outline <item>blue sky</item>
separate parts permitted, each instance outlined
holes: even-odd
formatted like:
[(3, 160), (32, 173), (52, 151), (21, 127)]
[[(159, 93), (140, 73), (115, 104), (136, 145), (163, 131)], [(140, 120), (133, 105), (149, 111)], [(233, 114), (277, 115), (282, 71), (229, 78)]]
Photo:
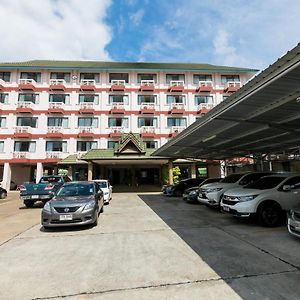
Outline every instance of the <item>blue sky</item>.
[(189, 0), (36, 0), (0, 0), (0, 25), (2, 29), (1, 38), (0, 61), (19, 61), (33, 59), (59, 59), (72, 60), (76, 59), (93, 60), (135, 61), (194, 62), (256, 68), (263, 69), (299, 43), (300, 31), (300, 1), (291, 0)]

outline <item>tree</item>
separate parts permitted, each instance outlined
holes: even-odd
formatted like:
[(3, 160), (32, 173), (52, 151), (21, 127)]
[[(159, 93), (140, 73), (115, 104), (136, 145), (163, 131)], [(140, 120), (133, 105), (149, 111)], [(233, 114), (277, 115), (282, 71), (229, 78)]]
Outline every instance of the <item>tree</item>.
[(175, 168), (174, 166), (172, 170), (173, 174), (173, 180), (174, 184), (178, 183), (179, 182), (179, 178), (181, 174), (180, 168), (177, 166)]

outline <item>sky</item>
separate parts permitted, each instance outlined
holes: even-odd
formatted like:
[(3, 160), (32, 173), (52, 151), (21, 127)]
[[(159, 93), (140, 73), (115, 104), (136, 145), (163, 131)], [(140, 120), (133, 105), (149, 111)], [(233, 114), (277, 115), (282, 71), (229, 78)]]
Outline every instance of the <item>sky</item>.
[(300, 31), (300, 1), (294, 0), (147, 0), (0, 0), (0, 23), (1, 33), (0, 62), (21, 61), (36, 59), (69, 60), (130, 61), (207, 63), (217, 65), (257, 68), (261, 71), (299, 43)]

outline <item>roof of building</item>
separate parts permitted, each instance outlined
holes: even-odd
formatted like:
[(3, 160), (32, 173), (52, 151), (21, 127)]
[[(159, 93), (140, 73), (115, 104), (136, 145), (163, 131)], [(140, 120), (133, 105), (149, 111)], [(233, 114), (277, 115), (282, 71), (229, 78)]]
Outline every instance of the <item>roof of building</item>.
[(78, 155), (77, 154), (73, 154), (68, 156), (62, 160), (57, 163), (60, 164), (69, 165), (78, 164), (87, 164), (87, 162), (85, 161), (80, 160), (82, 159), (78, 159)]
[(258, 72), (259, 70), (255, 69), (238, 67), (222, 66), (213, 65), (209, 64), (195, 63), (179, 63), (147, 62), (115, 62), (93, 61), (71, 61), (49, 60), (29, 60), (31, 61), (19, 62), (4, 62), (0, 63), (0, 69), (8, 68), (12, 68), (19, 69), (17, 68), (38, 69), (72, 69), (95, 70), (159, 70), (182, 71), (196, 71), (225, 72)]

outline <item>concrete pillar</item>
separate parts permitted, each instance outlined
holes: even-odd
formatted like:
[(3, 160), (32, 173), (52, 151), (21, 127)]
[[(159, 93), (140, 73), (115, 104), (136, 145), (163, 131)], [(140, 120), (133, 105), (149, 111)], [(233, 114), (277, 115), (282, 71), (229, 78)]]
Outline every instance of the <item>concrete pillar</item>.
[(172, 161), (169, 161), (168, 164), (169, 181), (169, 184), (173, 184), (173, 172), (172, 168), (173, 170), (173, 165)]
[(54, 175), (58, 175), (58, 166), (54, 166)]
[(9, 163), (4, 163), (3, 178), (2, 187), (8, 191), (10, 190), (11, 174), (11, 167)]
[(43, 164), (40, 162), (38, 162), (36, 168), (36, 183), (38, 183), (43, 175)]
[(196, 165), (194, 162), (191, 166), (191, 178), (196, 178), (197, 174), (196, 173)]
[(93, 178), (93, 166), (92, 162), (89, 162), (88, 165), (88, 181), (91, 181)]
[(68, 177), (72, 180), (74, 179), (72, 178), (73, 176), (73, 169), (71, 165), (69, 165), (68, 170)]

